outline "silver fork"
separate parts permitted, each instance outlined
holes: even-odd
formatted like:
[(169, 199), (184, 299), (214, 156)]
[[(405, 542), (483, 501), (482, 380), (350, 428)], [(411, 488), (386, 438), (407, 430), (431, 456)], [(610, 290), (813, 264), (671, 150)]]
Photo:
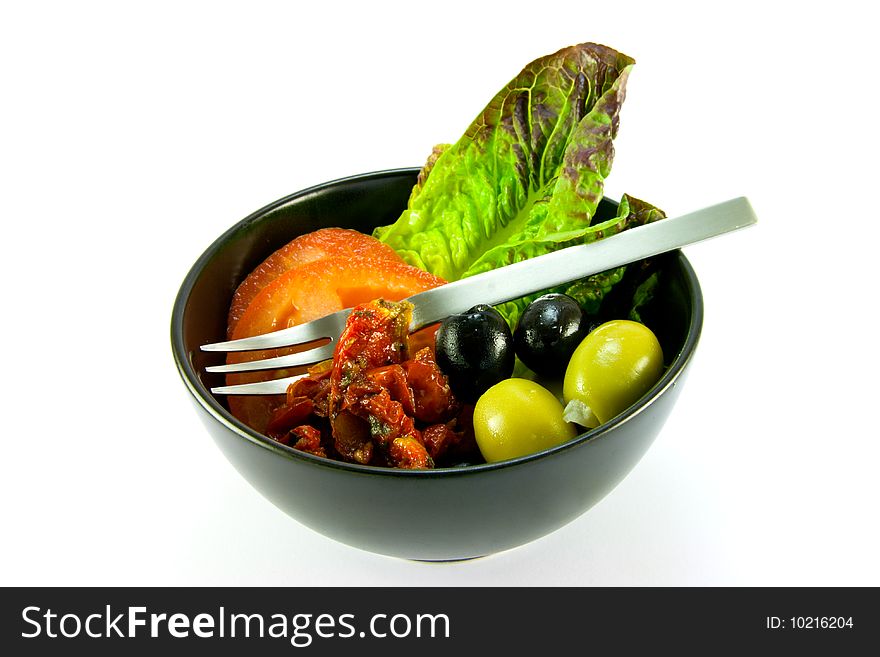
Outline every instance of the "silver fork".
[[(478, 304), (495, 305), (694, 243), (755, 224), (757, 219), (749, 201), (743, 196), (690, 213), (629, 229), (592, 243), (570, 247), (447, 284), (412, 296), (408, 299), (414, 306), (409, 328), (411, 332), (467, 310)], [(249, 338), (203, 345), (201, 350), (229, 352), (289, 347), (329, 338), (329, 344), (290, 355), (254, 361), (207, 367), (206, 371), (221, 373), (245, 372), (313, 364), (332, 357), (336, 342), (344, 327), (351, 309), (345, 309), (308, 323)], [(283, 394), (290, 383), (306, 375), (261, 382), (211, 388), (214, 394)]]

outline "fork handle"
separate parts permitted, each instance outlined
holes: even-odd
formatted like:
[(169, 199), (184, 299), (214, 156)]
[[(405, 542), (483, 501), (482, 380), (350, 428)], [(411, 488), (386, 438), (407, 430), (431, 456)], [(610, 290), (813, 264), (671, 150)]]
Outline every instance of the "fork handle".
[(451, 315), (464, 312), (479, 304), (495, 305), (592, 275), (748, 226), (756, 223), (756, 216), (746, 197), (738, 197), (691, 213), (633, 228), (591, 243), (566, 248), (454, 282), (409, 297), (414, 306), (410, 329), (415, 330), (442, 320)]

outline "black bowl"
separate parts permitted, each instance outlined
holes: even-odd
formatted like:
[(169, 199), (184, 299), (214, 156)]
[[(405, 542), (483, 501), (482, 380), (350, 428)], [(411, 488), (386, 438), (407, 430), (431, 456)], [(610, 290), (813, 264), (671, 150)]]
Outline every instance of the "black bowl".
[[(477, 557), (519, 546), (552, 532), (580, 516), (613, 489), (639, 461), (658, 434), (679, 393), (702, 326), (702, 298), (698, 279), (680, 251), (665, 256), (655, 312), (649, 324), (661, 341), (669, 365), (661, 379), (640, 401), (606, 424), (558, 447), (506, 462), (424, 471), (404, 471), (343, 463), (317, 457), (283, 446), (243, 425), (228, 412), (224, 398), (211, 395), (209, 387), (222, 384), (219, 375), (206, 374), (203, 367), (222, 361), (222, 355), (200, 352), (199, 345), (224, 339), (227, 311), (235, 287), (263, 259), (296, 236), (323, 226), (339, 226), (370, 232), (375, 226), (394, 222), (404, 208), (419, 169), (402, 169), (365, 174), (330, 182), (291, 195), (269, 205), (236, 224), (212, 244), (197, 261), (183, 282), (174, 306), (171, 327), (172, 348), (180, 375), (193, 397), (198, 412), (218, 446), (242, 476), (275, 505), (306, 526), (335, 540), (369, 551), (416, 560), (453, 560)], [(603, 200), (600, 215), (614, 213), (615, 203)]]

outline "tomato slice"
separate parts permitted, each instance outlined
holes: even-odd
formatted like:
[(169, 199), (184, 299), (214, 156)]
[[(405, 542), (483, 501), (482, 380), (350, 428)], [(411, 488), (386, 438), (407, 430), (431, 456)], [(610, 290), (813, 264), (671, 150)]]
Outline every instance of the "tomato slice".
[[(310, 321), (340, 310), (382, 298), (391, 301), (397, 301), (445, 283), (443, 279), (398, 260), (344, 256), (333, 256), (298, 266), (278, 276), (255, 296), (234, 327), (231, 338), (237, 339), (265, 333)], [(274, 396), (228, 396), (230, 411), (242, 422), (263, 433), (275, 409), (284, 403), (284, 395)], [(291, 376), (304, 372), (305, 367), (227, 375), (227, 384), (231, 385)], [(242, 362), (302, 351), (305, 347), (228, 353), (227, 363)]]
[(368, 235), (353, 230), (338, 228), (325, 228), (308, 233), (293, 240), (271, 255), (257, 267), (248, 276), (239, 286), (234, 294), (229, 313), (227, 332), (230, 340), (236, 326), (252, 301), (265, 287), (287, 271), (302, 265), (337, 256), (402, 261), (400, 257), (391, 247)]

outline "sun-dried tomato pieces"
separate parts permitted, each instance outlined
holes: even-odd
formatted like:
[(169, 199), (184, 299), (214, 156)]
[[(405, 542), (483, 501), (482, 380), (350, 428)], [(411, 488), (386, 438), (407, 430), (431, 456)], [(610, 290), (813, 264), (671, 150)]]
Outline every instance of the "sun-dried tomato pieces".
[(473, 414), (473, 406), (467, 406), (462, 408), (458, 416), (449, 422), (431, 425), (423, 430), (423, 439), (427, 452), (434, 460), (449, 459), (467, 459), (477, 454), (478, 450), (473, 430), (472, 418)]
[[(308, 376), (291, 384), (287, 392), (286, 403), (272, 418), (275, 439), (308, 452), (362, 464), (416, 469), (433, 468), (438, 460), (467, 458), (475, 443), (462, 406), (454, 397), (444, 376), (437, 366), (432, 346), (424, 346), (410, 359), (409, 327), (411, 308), (409, 303), (378, 300), (354, 308), (340, 337), (333, 359), (311, 368)], [(311, 406), (307, 417), (302, 411)]]
[(372, 441), (369, 426), (363, 419), (347, 411), (342, 411), (337, 415), (333, 424), (333, 445), (336, 451), (342, 459), (366, 465), (372, 462), (374, 454), (374, 445)]
[(321, 432), (311, 426), (305, 425), (294, 428), (290, 433), (297, 441), (292, 445), (296, 449), (310, 453), (317, 456), (326, 457), (327, 453), (322, 444), (321, 437)]
[(415, 415), (415, 404), (414, 391), (409, 387), (406, 373), (402, 365), (390, 365), (370, 370), (366, 373), (367, 378), (378, 387), (387, 390), (390, 399), (401, 404), (404, 412), (411, 416)]
[(414, 410), (413, 391), (408, 388), (404, 369), (399, 365), (408, 356), (408, 335), (412, 306), (407, 302), (390, 302), (381, 299), (353, 308), (334, 354), (329, 403), (331, 425), (336, 449), (345, 457), (361, 462), (366, 458), (372, 459), (376, 450), (395, 467), (430, 467), (432, 463), (425, 450), (412, 416), (406, 413)]
[(317, 366), (311, 369), (309, 376), (294, 382), (288, 388), (286, 398), (286, 404), (293, 404), (297, 398), (306, 397), (312, 401), (314, 415), (324, 418), (329, 416), (330, 367), (331, 361), (326, 361), (327, 365), (325, 369), (321, 369)]
[(417, 352), (414, 358), (403, 363), (402, 367), (406, 374), (406, 379), (414, 397), (414, 409), (413, 413), (416, 419), (430, 423), (446, 421), (455, 416), (459, 408), (459, 404), (454, 398), (446, 377), (440, 370), (436, 363), (432, 349), (427, 347)]
[(292, 398), (288, 397), (287, 403), (274, 412), (266, 428), (266, 434), (272, 438), (284, 442), (281, 439), (286, 437), (287, 433), (295, 427), (305, 423), (314, 410), (314, 404), (308, 397), (296, 396)]
[(434, 462), (428, 454), (423, 444), (414, 436), (399, 437), (392, 441), (388, 451), (391, 463), (395, 467), (403, 469), (426, 469), (433, 468)]

